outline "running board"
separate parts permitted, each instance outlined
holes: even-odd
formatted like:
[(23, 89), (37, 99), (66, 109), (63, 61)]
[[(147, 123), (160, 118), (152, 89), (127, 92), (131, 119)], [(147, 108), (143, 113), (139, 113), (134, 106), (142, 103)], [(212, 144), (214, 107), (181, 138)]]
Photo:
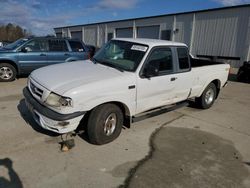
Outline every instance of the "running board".
[(164, 113), (166, 113), (189, 105), (189, 102), (187, 101), (183, 101), (185, 102), (176, 103), (176, 104), (172, 106), (168, 106), (162, 107), (155, 109), (142, 113), (137, 116), (133, 116), (132, 119), (132, 123), (133, 123), (144, 120), (145, 119), (160, 115)]

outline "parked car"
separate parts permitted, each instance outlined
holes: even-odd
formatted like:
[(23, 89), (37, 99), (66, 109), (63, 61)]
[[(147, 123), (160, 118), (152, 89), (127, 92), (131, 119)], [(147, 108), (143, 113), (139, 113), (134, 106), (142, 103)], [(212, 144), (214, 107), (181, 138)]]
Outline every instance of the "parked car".
[(88, 47), (89, 53), (89, 59), (93, 57), (96, 51), (96, 47), (92, 45), (86, 45), (87, 49)]
[(212, 106), (222, 87), (226, 85), (230, 67), (228, 64), (204, 61), (190, 58), (186, 44), (160, 40), (144, 39), (121, 39), (117, 38), (110, 41), (96, 53), (94, 57), (90, 60), (74, 62), (70, 64), (63, 64), (50, 66), (39, 69), (31, 73), (28, 80), (28, 85), (23, 91), (27, 105), (37, 123), (45, 129), (63, 134), (76, 130), (79, 124), (86, 122), (87, 126), (87, 132), (91, 143), (96, 144), (104, 144), (112, 141), (120, 135), (123, 125), (129, 126), (135, 117), (139, 117), (145, 113), (150, 113), (152, 109), (155, 114), (156, 109), (167, 105), (178, 104), (189, 99), (194, 99), (201, 108), (206, 109)]
[(246, 62), (248, 61), (244, 62), (243, 66), (241, 66), (237, 74), (237, 80), (241, 82), (245, 82), (250, 83), (250, 61)]
[(23, 38), (5, 46), (0, 49), (0, 81), (4, 82), (9, 81), (13, 81), (18, 75), (29, 74), (34, 70), (41, 67), (48, 65), (74, 61), (79, 60), (84, 60), (89, 58), (89, 50), (84, 43), (79, 40), (75, 39), (69, 39), (49, 37), (33, 37), (31, 38)]

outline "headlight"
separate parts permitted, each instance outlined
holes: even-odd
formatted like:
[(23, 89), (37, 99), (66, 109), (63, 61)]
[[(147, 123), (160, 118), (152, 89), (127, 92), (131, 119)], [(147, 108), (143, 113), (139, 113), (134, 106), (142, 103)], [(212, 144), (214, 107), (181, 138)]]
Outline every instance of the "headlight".
[(49, 105), (55, 107), (67, 106), (71, 106), (73, 105), (72, 103), (72, 99), (70, 98), (61, 96), (54, 93), (50, 93), (45, 102)]

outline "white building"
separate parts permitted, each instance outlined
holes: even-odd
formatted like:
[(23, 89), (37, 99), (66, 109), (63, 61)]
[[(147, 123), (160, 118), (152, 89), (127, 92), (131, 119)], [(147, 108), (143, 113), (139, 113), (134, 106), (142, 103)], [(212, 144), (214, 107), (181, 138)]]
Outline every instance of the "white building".
[(250, 4), (244, 5), (204, 10), (155, 16), (130, 19), (104, 22), (54, 28), (56, 35), (60, 37), (64, 37), (79, 38), (88, 44), (100, 47), (109, 40), (114, 37), (152, 38), (176, 41), (186, 43), (190, 48), (191, 53), (196, 56), (212, 58), (218, 61), (222, 61), (230, 63), (235, 68), (241, 66), (244, 61), (250, 61)]

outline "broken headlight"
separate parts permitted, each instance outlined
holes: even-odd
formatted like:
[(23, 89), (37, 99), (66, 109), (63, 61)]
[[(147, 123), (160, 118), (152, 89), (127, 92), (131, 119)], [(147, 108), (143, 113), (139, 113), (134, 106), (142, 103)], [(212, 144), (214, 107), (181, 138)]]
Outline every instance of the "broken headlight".
[(47, 98), (45, 102), (50, 106), (55, 107), (67, 106), (71, 106), (73, 105), (72, 103), (72, 99), (68, 97), (64, 97), (59, 95), (52, 92), (51, 92)]

